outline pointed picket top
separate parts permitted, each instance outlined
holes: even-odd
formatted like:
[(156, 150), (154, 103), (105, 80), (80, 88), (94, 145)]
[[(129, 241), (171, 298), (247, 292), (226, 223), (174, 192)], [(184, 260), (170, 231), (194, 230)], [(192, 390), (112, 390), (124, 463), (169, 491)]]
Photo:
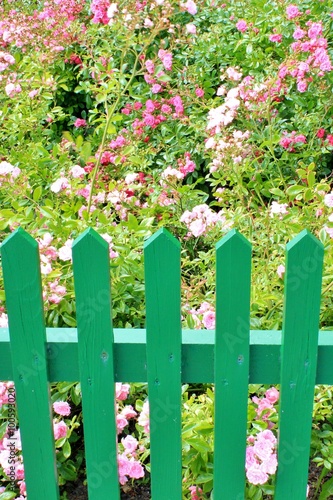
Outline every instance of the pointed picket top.
[(251, 251), (251, 245), (249, 241), (240, 233), (235, 229), (232, 229), (223, 237), (217, 242), (216, 247), (216, 251), (218, 252), (220, 248), (230, 245), (237, 245), (240, 247), (243, 245), (248, 247), (249, 251)]
[(108, 244), (106, 240), (93, 229), (92, 228), (88, 228), (80, 235), (75, 239), (72, 246), (73, 251), (75, 247), (84, 247), (84, 245), (90, 244), (93, 242), (98, 245), (100, 245), (107, 249), (108, 245)]
[(301, 245), (307, 245), (310, 250), (311, 246), (321, 248), (323, 251), (323, 245), (311, 232), (306, 229), (303, 230), (289, 242), (287, 243), (286, 248), (286, 249), (288, 253), (293, 250), (296, 246), (297, 244), (298, 248), (301, 248)]
[(148, 249), (150, 247), (162, 245), (165, 245), (166, 242), (170, 243), (176, 247), (174, 248), (180, 248), (180, 244), (179, 240), (172, 235), (168, 230), (164, 228), (161, 228), (157, 231), (145, 241), (144, 246), (144, 250)]
[(24, 251), (29, 251), (29, 248), (34, 249), (38, 248), (38, 244), (36, 240), (28, 233), (20, 227), (11, 234), (5, 239), (1, 245), (1, 252), (6, 251), (10, 249), (12, 251), (13, 244), (18, 249), (21, 247), (25, 249)]

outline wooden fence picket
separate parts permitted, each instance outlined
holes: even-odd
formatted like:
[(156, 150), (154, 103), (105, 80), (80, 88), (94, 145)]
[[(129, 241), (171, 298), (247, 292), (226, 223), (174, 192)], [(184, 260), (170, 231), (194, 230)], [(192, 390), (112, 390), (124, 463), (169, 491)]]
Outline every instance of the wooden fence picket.
[(215, 346), (215, 407), (214, 430), (214, 498), (221, 500), (243, 499), (245, 487), (245, 458), (247, 423), (247, 411), (249, 372), (250, 299), (251, 269), (251, 246), (247, 240), (236, 231), (232, 229), (216, 246), (216, 323)]
[(29, 234), (19, 228), (5, 240), (1, 247), (3, 273), (6, 293), (6, 303), (9, 321), (12, 367), (16, 393), (16, 401), (21, 434), (22, 448), (24, 463), (26, 488), (28, 498), (56, 500), (59, 498), (55, 457), (55, 448), (52, 421), (52, 413), (48, 382), (48, 368), (46, 360), (46, 340), (38, 244)]
[(310, 448), (312, 415), (317, 364), (318, 334), (323, 260), (323, 245), (305, 229), (287, 245), (284, 310), (281, 357), (281, 391), (279, 413), (278, 465), (275, 500), (284, 500), (289, 497), (295, 500), (304, 500), (306, 496)]
[(99, 500), (103, 498), (118, 499), (120, 494), (118, 476), (117, 460), (115, 396), (113, 352), (113, 335), (111, 309), (110, 269), (109, 249), (106, 241), (92, 229), (89, 229), (76, 239), (73, 246), (73, 264), (77, 314), (78, 344), (84, 432), (85, 453), (87, 472), (89, 500)]
[(152, 497), (157, 500), (181, 500), (182, 496), (181, 455), (181, 318), (180, 295), (180, 244), (169, 232), (162, 228), (146, 242), (144, 248), (146, 295), (147, 368), (150, 423), (151, 479)]

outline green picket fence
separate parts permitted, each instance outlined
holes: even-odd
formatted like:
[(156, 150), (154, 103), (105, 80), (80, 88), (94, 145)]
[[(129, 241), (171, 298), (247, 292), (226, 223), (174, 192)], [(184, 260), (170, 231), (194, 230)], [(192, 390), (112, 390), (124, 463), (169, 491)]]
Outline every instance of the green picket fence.
[(181, 383), (215, 383), (214, 500), (240, 500), (244, 498), (248, 383), (281, 384), (279, 413), (278, 458), (275, 499), (305, 500), (306, 496), (314, 389), (315, 384), (333, 384), (333, 332), (318, 331), (322, 273), (323, 247), (309, 232), (303, 231), (287, 245), (283, 331), (250, 331), (249, 317), (250, 303), (251, 249), (249, 242), (235, 230), (230, 231), (216, 246), (216, 331), (181, 330), (181, 294), (180, 243), (162, 228), (145, 243), (146, 329), (112, 329), (108, 244), (91, 228), (75, 240), (73, 248), (73, 262), (78, 328), (45, 328), (37, 241), (19, 228), (2, 244), (2, 259), (10, 335), (7, 329), (0, 329), (0, 379), (15, 381), (18, 414), (22, 440), (28, 500), (59, 499), (49, 391), (49, 382), (81, 381), (88, 491), (89, 500), (119, 499), (114, 398), (114, 382), (148, 382), (151, 436), (151, 487), (153, 500), (180, 500), (182, 496), (181, 429)]

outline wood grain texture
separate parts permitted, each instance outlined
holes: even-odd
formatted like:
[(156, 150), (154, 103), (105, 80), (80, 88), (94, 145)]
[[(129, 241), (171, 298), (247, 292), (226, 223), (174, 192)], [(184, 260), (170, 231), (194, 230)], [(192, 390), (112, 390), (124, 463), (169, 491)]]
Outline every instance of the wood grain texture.
[(150, 410), (151, 483), (152, 498), (159, 500), (182, 500), (181, 449), (181, 317), (180, 294), (180, 246), (178, 241), (169, 233), (162, 228), (146, 242), (144, 249), (146, 294), (147, 367), (148, 390)]
[(251, 246), (247, 240), (236, 231), (232, 230), (216, 245), (216, 319), (215, 352), (215, 407), (214, 430), (214, 497), (221, 500), (242, 499), (244, 495), (245, 485), (245, 458), (247, 423), (247, 409), (249, 374), (250, 304), (251, 264)]
[(2, 261), (11, 346), (11, 357), (13, 370), (11, 378), (15, 384), (19, 423), (21, 435), (25, 474), (26, 487), (28, 498), (55, 500), (59, 499), (55, 455), (55, 451), (46, 358), (46, 339), (38, 246), (37, 242), (22, 229), (18, 229), (4, 241), (1, 247)]
[(284, 308), (281, 357), (281, 390), (279, 414), (278, 465), (275, 500), (283, 500), (290, 498), (297, 500), (304, 500), (306, 496), (311, 433), (313, 403), (317, 364), (318, 329), (320, 306), (323, 254), (323, 245), (307, 231), (303, 231), (287, 245)]
[(115, 397), (113, 351), (113, 331), (112, 327), (109, 249), (107, 242), (92, 229), (88, 230), (75, 240), (73, 247), (73, 262), (77, 315), (79, 369), (81, 382), (84, 434), (85, 454), (87, 471), (89, 500), (99, 500), (103, 498), (119, 499), (119, 494), (117, 455), (117, 437), (115, 417)]

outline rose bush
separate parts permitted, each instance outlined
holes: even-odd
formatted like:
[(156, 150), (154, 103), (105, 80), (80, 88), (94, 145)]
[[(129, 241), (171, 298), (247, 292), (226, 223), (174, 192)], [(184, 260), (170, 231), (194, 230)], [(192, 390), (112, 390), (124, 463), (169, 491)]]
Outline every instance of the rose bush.
[[(333, 319), (331, 294), (333, 221), (332, 160), (333, 142), (332, 105), (332, 1), (294, 3), (257, 0), (234, 2), (155, 0), (112, 2), (105, 0), (80, 1), (76, 0), (33, 2), (13, 0), (0, 6), (0, 222), (1, 240), (20, 225), (36, 238), (40, 246), (46, 326), (76, 326), (71, 264), (71, 242), (88, 226), (94, 227), (110, 244), (114, 327), (144, 327), (145, 316), (142, 249), (144, 240), (161, 226), (167, 227), (182, 243), (182, 300), (184, 327), (214, 329), (214, 244), (231, 228), (237, 228), (253, 245), (251, 327), (257, 329), (281, 329), (285, 244), (303, 228), (311, 230), (326, 246), (320, 326), (330, 327)], [(68, 418), (66, 435), (57, 440), (62, 466), (68, 468), (62, 482), (75, 478), (84, 458), (70, 447), (80, 438), (80, 392), (78, 386), (58, 385), (52, 389), (52, 401), (67, 401), (79, 409)], [(149, 440), (138, 424), (135, 438), (145, 448), (140, 457), (148, 461)], [(4, 289), (0, 281), (0, 326), (7, 326)], [(330, 470), (320, 444), (313, 450), (319, 464)], [(189, 461), (187, 489), (199, 478)], [(133, 442), (120, 435), (120, 453), (132, 448)], [(6, 426), (1, 427), (0, 439), (6, 439)], [(252, 496), (265, 491), (251, 486)], [(206, 494), (210, 489), (199, 481), (199, 485)], [(6, 417), (6, 401), (1, 414)], [(200, 493), (192, 488), (192, 498)]]

